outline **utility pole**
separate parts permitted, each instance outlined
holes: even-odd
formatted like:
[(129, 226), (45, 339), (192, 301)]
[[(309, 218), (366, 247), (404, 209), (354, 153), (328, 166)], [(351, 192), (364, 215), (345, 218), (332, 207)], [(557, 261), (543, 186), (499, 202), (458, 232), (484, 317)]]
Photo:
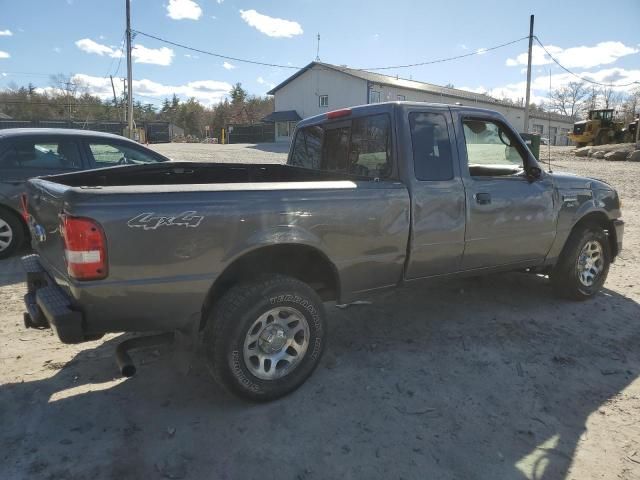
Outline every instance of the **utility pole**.
[(528, 53), (528, 61), (527, 74), (526, 95), (525, 105), (524, 124), (524, 132), (529, 133), (529, 111), (531, 79), (532, 53), (533, 42), (534, 22), (534, 15), (530, 15), (530, 20), (529, 42)]
[(319, 52), (320, 48), (320, 35), (318, 32), (317, 37), (317, 52), (315, 60), (317, 62), (321, 61), (320, 60)]
[(127, 58), (127, 90), (128, 94), (127, 99), (127, 114), (128, 136), (129, 138), (133, 138), (133, 101), (132, 78), (131, 38), (130, 11), (130, 0), (126, 0), (126, 36)]
[(112, 75), (110, 75), (110, 79), (112, 88), (114, 102), (114, 106), (117, 107), (117, 99)]

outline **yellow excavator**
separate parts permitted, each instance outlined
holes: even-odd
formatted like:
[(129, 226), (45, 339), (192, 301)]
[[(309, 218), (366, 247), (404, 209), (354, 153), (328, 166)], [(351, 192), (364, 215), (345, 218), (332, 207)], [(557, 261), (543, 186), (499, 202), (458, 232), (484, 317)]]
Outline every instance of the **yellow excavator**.
[(624, 139), (624, 122), (614, 120), (614, 109), (602, 109), (598, 110), (589, 110), (587, 120), (579, 121), (574, 124), (573, 132), (568, 134), (569, 139), (573, 141), (578, 147), (583, 147), (589, 145), (599, 145), (622, 142)]

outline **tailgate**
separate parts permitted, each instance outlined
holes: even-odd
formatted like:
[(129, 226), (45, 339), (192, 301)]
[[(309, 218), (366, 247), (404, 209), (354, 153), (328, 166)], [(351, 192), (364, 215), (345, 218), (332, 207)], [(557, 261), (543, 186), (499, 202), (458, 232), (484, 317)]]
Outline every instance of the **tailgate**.
[(27, 201), (29, 216), (29, 227), (32, 239), (32, 246), (39, 254), (50, 274), (58, 279), (67, 277), (64, 255), (64, 246), (59, 227), (60, 215), (63, 211), (65, 193), (70, 187), (57, 183), (40, 179), (32, 179), (27, 182)]

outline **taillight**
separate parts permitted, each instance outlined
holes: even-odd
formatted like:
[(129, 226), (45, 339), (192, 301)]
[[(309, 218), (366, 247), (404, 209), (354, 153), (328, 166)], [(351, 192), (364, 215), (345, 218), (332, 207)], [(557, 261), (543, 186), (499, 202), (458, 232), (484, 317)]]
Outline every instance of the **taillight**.
[(332, 119), (344, 117), (351, 115), (351, 109), (347, 108), (343, 109), (342, 109), (329, 112), (325, 115), (327, 119)]
[(61, 215), (60, 229), (64, 244), (68, 274), (72, 277), (79, 280), (94, 280), (106, 278), (108, 272), (106, 244), (106, 238), (100, 225), (93, 219)]

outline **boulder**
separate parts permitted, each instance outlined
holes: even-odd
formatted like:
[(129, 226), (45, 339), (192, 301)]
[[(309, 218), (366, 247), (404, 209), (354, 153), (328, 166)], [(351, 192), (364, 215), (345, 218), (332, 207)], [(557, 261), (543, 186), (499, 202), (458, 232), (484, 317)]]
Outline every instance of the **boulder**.
[(628, 152), (622, 151), (612, 151), (610, 152), (609, 152), (604, 155), (604, 159), (608, 161), (623, 161), (627, 158)]
[(636, 150), (632, 152), (627, 156), (627, 161), (640, 162), (640, 150)]
[(603, 159), (605, 155), (605, 152), (603, 151), (595, 151), (597, 152), (593, 153), (592, 158), (599, 159)]
[(583, 147), (575, 150), (574, 153), (576, 157), (586, 157), (588, 154), (591, 147)]

